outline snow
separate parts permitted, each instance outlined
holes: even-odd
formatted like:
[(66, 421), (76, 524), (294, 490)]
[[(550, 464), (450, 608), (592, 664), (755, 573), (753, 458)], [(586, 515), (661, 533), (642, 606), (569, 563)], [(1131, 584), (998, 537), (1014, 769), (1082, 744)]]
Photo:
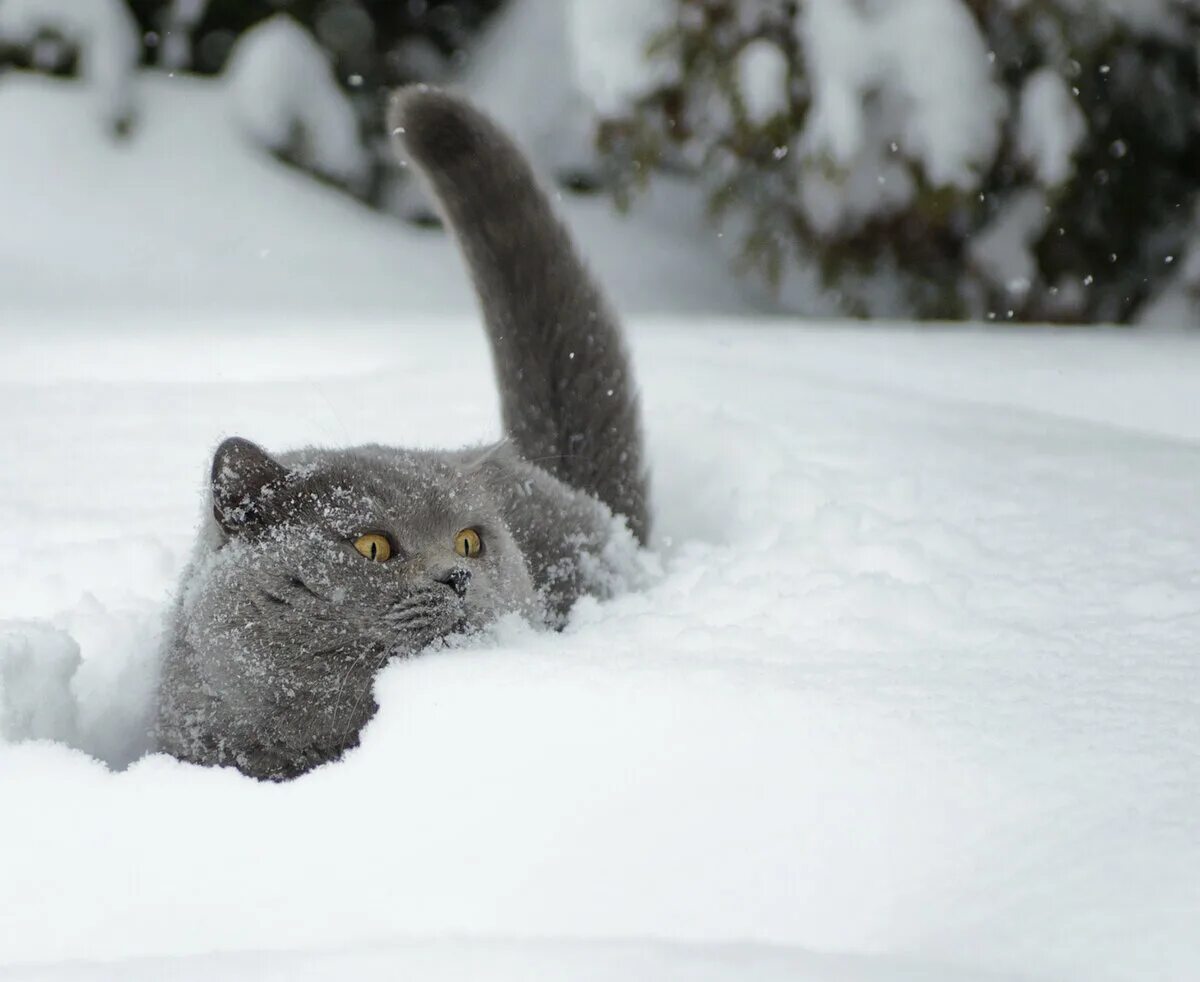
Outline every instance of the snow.
[(1050, 188), (1058, 187), (1068, 182), (1075, 172), (1073, 158), (1087, 135), (1087, 122), (1067, 83), (1053, 69), (1043, 68), (1031, 74), (1024, 84), (1020, 96), (1020, 104), (1016, 139), (1022, 157), (1032, 165), (1036, 177), (1043, 186)]
[(575, 82), (599, 115), (615, 115), (627, 108), (629, 101), (665, 82), (667, 69), (660, 62), (644, 57), (653, 38), (671, 24), (674, 12), (672, 0), (610, 0), (602, 5), (590, 0), (570, 0), (564, 5), (568, 12), (568, 30)]
[(158, 63), (165, 68), (174, 69), (185, 69), (193, 64), (193, 46), (192, 33), (203, 18), (210, 0), (173, 0), (166, 13), (166, 19), (159, 46)]
[[(74, 84), (13, 71), (0, 80), (0, 116), (6, 136), (22, 153), (0, 154), (0, 184), (7, 227), (21, 229), (21, 236), (0, 237), (0, 310), (118, 310), (147, 320), (147, 311), (195, 322), (214, 310), (254, 311), (284, 329), (290, 312), (335, 312), (352, 305), (378, 316), (433, 309), (464, 317), (474, 310), (466, 277), (447, 238), (439, 233), (411, 229), (253, 151), (230, 120), (224, 86), (194, 78), (143, 73), (136, 82), (144, 122), (126, 148), (96, 142), (86, 101)], [(593, 264), (628, 313), (735, 312), (747, 307), (741, 288), (729, 271), (715, 234), (703, 225), (691, 190), (660, 181), (645, 201), (644, 214), (634, 221), (615, 215), (605, 199), (564, 197), (561, 203), (575, 228), (599, 244)], [(652, 256), (657, 276), (644, 276), (646, 256)], [(681, 238), (697, 243), (691, 252), (677, 250)], [(114, 228), (120, 228), (120, 248), (113, 248)], [(54, 255), (53, 269), (42, 257)]]
[(538, 166), (548, 173), (587, 172), (595, 168), (594, 127), (599, 116), (621, 113), (629, 101), (665, 79), (663, 66), (644, 57), (651, 39), (671, 21), (670, 0), (607, 0), (602, 4), (589, 0), (511, 0), (498, 14), (469, 53), (467, 64), (456, 83), (520, 140)]
[(786, 110), (788, 105), (788, 68), (786, 58), (778, 45), (766, 39), (758, 38), (746, 45), (739, 54), (736, 63), (739, 79), (739, 91), (747, 112), (751, 120), (761, 123)]
[(77, 741), (76, 704), (69, 691), (70, 681), (80, 667), (79, 647), (66, 633), (43, 624), (18, 622), (0, 624), (0, 737), (6, 740), (35, 739), (57, 740), (71, 745)]
[(981, 232), (971, 240), (968, 248), (971, 261), (988, 282), (1007, 291), (1016, 298), (1024, 298), (1038, 276), (1038, 265), (1033, 250), (1044, 232), (1049, 216), (1047, 197), (1042, 190), (1027, 189), (1016, 194)]
[[(813, 0), (800, 9), (798, 27), (814, 83), (814, 99), (803, 137), (805, 152), (819, 160), (823, 155), (848, 170), (857, 156), (876, 153), (895, 140), (909, 158), (919, 163), (932, 185), (970, 189), (978, 185), (980, 171), (986, 168), (998, 150), (999, 126), (1007, 111), (1004, 94), (992, 74), (984, 40), (975, 21), (959, 0), (920, 0), (866, 7), (837, 0)], [(874, 91), (882, 103), (880, 118), (870, 119), (872, 100), (864, 98)]]
[(741, 312), (710, 240), (683, 224), (669, 201), (625, 225), (585, 202), (563, 201), (580, 241), (626, 311), (645, 408), (657, 526), (646, 587), (606, 602), (581, 602), (561, 635), (505, 620), (483, 638), (387, 667), (376, 684), (380, 712), (347, 759), (280, 786), (143, 754), (158, 635), (195, 531), (209, 455), (223, 435), (242, 434), (271, 448), (373, 441), (449, 447), (499, 434), (485, 345), (458, 262), (442, 236), (411, 232), (252, 152), (224, 125), (219, 87), (152, 77), (141, 80), (146, 120), (124, 155), (79, 126), (83, 99), (71, 86), (12, 74), (0, 81), (0, 124), (23, 153), (0, 155), (0, 203), (23, 239), (0, 244), (0, 615), (0, 972), (13, 979), (396, 978), (796, 979), (843, 982), (1187, 979), (1200, 974), (1200, 697), (1199, 340), (1187, 334), (805, 324)]
[[(380, 714), (350, 758), (281, 789), (152, 757), (116, 774), (57, 744), (15, 743), (0, 749), (4, 786), (20, 788), (0, 814), (7, 875), (0, 885), (0, 963), (310, 949), (357, 952), (416, 939), (659, 938), (695, 945), (752, 941), (800, 959), (804, 951), (873, 954), (897, 974), (902, 958), (1012, 977), (1141, 978), (1196, 965), (1197, 799), (1200, 604), (1194, 490), (1199, 464), (1194, 342), (1102, 336), (883, 331), (645, 320), (634, 323), (634, 349), (646, 395), (662, 573), (647, 590), (578, 609), (563, 636), (505, 622), (485, 641), (389, 667), (379, 680)], [(91, 320), (23, 342), (24, 376), (0, 387), (3, 456), (25, 462), (0, 489), (0, 617), (46, 620), (25, 649), (60, 651), (59, 625), (80, 639), (85, 667), (145, 662), (109, 641), (133, 619), (132, 646), (147, 648), (189, 547), (207, 453), (222, 434), (246, 433), (270, 446), (374, 440), (449, 446), (497, 432), (485, 351), (476, 324), (412, 314), (395, 323), (292, 321), (285, 347), (248, 321), (129, 329)], [(122, 686), (73, 686), (81, 714), (107, 720), (110, 747), (141, 725), (112, 708)], [(114, 343), (138, 358), (87, 363), (88, 351)], [(93, 735), (76, 743), (106, 756)]]
[(558, 0), (517, 0), (500, 11), (481, 39), (470, 52), (467, 66), (459, 81), (461, 88), (521, 143), (537, 166), (547, 172), (590, 169), (595, 158), (592, 136), (595, 113), (577, 82), (575, 59), (569, 43), (571, 4)]
[(250, 139), (275, 152), (295, 152), (305, 166), (352, 187), (361, 188), (369, 175), (369, 159), (360, 136), (358, 120), (349, 98), (339, 89), (327, 56), (306, 29), (286, 14), (278, 14), (242, 33), (232, 50), (225, 71), (234, 116)]
[(140, 56), (140, 34), (135, 20), (124, 0), (1, 0), (0, 5), (0, 40), (19, 46), (31, 45), (42, 31), (52, 31), (79, 47), (81, 74), (93, 90), (106, 126), (111, 129), (123, 128), (129, 122), (133, 112), (132, 75)]

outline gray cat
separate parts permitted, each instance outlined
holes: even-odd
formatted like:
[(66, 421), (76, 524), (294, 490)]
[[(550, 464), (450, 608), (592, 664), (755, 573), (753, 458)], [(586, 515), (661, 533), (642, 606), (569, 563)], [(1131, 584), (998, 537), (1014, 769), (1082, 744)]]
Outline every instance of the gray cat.
[(585, 269), (518, 149), (486, 117), (458, 98), (422, 87), (398, 92), (389, 117), (402, 151), (427, 180), (470, 268), (491, 345), (507, 439), (496, 445), (448, 452), (412, 451), (375, 445), (336, 450), (308, 449), (272, 455), (245, 439), (229, 438), (215, 452), (211, 473), (211, 519), (207, 517), (183, 581), (166, 647), (158, 700), (157, 741), (160, 749), (188, 762), (234, 766), (255, 778), (287, 779), (341, 755), (376, 709), (370, 690), (376, 672), (389, 658), (415, 653), (452, 634), (473, 630), (511, 611), (557, 626), (580, 595), (608, 591), (614, 575), (648, 533), (647, 491), (637, 396), (618, 321)]

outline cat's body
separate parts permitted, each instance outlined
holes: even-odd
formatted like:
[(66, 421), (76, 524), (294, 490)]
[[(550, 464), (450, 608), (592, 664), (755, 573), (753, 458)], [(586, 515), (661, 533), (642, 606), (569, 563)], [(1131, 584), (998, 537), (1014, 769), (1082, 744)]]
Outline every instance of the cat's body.
[(188, 761), (232, 765), (256, 777), (285, 779), (335, 757), (352, 745), (375, 709), (370, 685), (383, 662), (512, 611), (558, 624), (579, 595), (606, 592), (620, 554), (646, 538), (648, 521), (637, 398), (617, 323), (519, 153), (488, 120), (459, 100), (435, 91), (405, 90), (395, 101), (391, 122), (408, 156), (427, 178), (469, 265), (487, 323), (507, 440), (498, 445), (440, 453), (371, 446), (337, 450), (308, 449), (272, 457), (249, 441), (232, 438), (219, 447), (212, 465), (211, 510), (185, 575), (165, 653), (157, 722), (159, 748)]

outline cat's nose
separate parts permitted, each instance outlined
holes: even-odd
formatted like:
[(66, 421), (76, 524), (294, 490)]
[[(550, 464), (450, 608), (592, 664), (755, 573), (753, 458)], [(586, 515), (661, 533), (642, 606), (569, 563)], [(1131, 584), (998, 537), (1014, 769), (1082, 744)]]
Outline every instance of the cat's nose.
[(436, 581), (451, 587), (459, 597), (465, 596), (471, 579), (470, 571), (461, 567), (453, 567), (435, 577)]

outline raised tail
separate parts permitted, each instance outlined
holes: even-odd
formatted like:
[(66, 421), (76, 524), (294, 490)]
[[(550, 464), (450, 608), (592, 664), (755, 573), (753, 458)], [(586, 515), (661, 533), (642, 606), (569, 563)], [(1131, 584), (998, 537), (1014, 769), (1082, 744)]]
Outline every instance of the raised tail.
[(418, 85), (400, 90), (393, 101), (388, 121), (405, 157), (417, 164), (431, 188), (468, 264), (487, 327), (499, 389), (504, 429), (521, 454), (571, 486), (589, 492), (625, 518), (640, 541), (647, 541), (649, 521), (639, 402), (618, 319), (576, 253), (571, 240), (520, 151), (494, 123), (462, 99)]

